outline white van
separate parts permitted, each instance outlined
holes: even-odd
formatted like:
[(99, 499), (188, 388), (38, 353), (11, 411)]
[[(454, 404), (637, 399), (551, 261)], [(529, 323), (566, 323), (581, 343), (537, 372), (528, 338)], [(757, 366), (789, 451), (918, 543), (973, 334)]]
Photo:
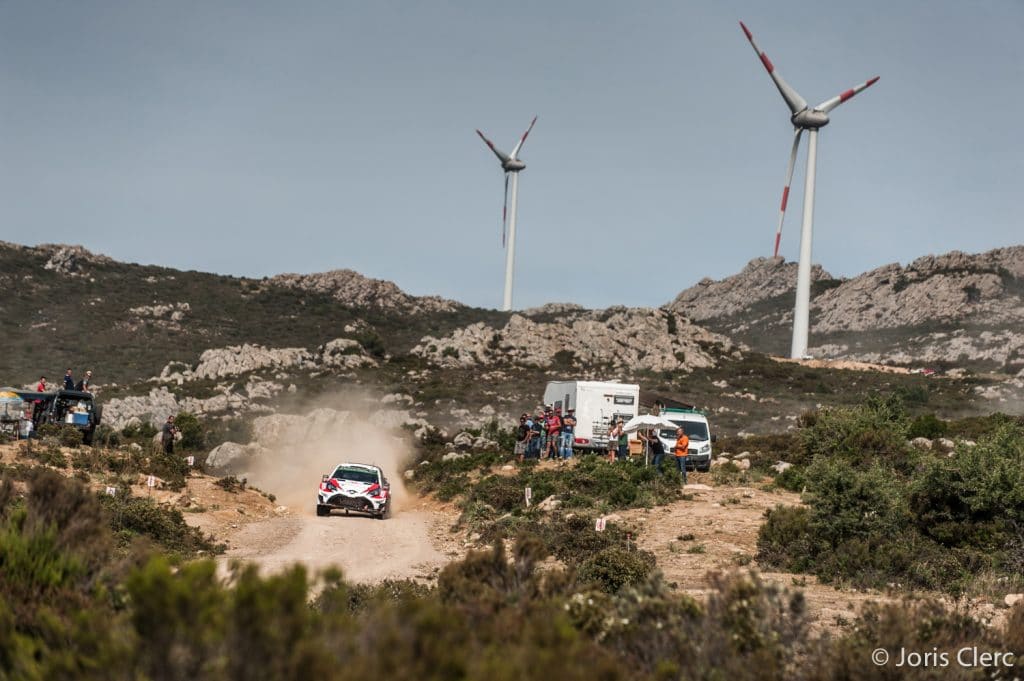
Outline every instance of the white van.
[[(574, 432), (575, 448), (583, 450), (607, 451), (609, 428), (615, 419), (630, 420), (639, 413), (639, 385), (596, 381), (552, 381), (547, 384), (543, 400), (545, 405), (561, 409), (563, 414), (573, 408), (577, 424)], [(631, 440), (636, 439), (636, 433), (628, 435)]]
[[(716, 438), (710, 434), (709, 424), (705, 414), (697, 409), (665, 408), (661, 410), (661, 416), (683, 428), (689, 440), (687, 467), (700, 471), (709, 471), (712, 458), (712, 444)], [(658, 436), (665, 448), (666, 457), (672, 457), (676, 441), (676, 435), (674, 431), (669, 429), (659, 430)]]

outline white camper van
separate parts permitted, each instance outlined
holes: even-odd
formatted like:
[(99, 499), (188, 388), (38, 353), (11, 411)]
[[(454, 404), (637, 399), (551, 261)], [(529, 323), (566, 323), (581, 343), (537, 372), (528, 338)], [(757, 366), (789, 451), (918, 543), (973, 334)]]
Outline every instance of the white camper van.
[[(574, 435), (576, 449), (606, 451), (608, 443), (607, 434), (614, 419), (630, 420), (639, 413), (639, 385), (613, 382), (585, 381), (553, 381), (548, 383), (544, 395), (544, 404), (561, 409), (563, 413), (574, 408), (577, 423)], [(636, 434), (629, 434), (631, 440), (636, 438)]]
[[(712, 444), (717, 438), (710, 433), (710, 428), (706, 415), (702, 411), (692, 408), (667, 408), (662, 410), (660, 415), (683, 429), (689, 439), (687, 468), (699, 471), (710, 471), (712, 456)], [(676, 441), (675, 431), (670, 429), (659, 430), (659, 438), (664, 446), (667, 457), (671, 457)]]

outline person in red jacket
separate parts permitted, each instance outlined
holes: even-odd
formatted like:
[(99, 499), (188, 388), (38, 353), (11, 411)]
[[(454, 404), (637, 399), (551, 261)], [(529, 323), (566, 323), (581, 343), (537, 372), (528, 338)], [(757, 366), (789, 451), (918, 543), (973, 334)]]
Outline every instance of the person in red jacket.
[(551, 460), (556, 458), (558, 454), (558, 442), (562, 425), (561, 410), (560, 408), (555, 411), (547, 410), (545, 421), (547, 437), (546, 459)]
[(683, 479), (684, 486), (687, 481), (687, 474), (686, 469), (689, 445), (689, 439), (682, 427), (676, 429), (677, 440), (674, 449), (674, 453), (677, 466)]

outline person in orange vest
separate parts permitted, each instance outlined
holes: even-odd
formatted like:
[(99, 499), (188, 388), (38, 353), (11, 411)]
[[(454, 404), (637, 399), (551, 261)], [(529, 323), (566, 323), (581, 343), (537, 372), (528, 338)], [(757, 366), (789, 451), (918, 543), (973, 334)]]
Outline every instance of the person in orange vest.
[(676, 430), (677, 439), (674, 450), (674, 453), (677, 466), (682, 476), (684, 485), (687, 483), (687, 475), (686, 468), (689, 444), (689, 438), (681, 427)]

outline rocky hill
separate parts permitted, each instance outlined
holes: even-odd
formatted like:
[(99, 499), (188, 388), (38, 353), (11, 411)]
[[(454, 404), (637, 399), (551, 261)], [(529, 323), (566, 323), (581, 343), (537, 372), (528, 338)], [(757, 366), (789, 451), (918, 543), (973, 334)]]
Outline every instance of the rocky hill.
[[(660, 399), (698, 405), (713, 413), (722, 433), (790, 428), (802, 412), (816, 405), (850, 403), (875, 390), (904, 390), (947, 414), (970, 413), (972, 400), (1009, 402), (1024, 384), (1024, 375), (1004, 381), (971, 378), (958, 383), (929, 383), (922, 377), (861, 372), (852, 380), (829, 369), (777, 363), (756, 351), (781, 351), (787, 344), (795, 265), (780, 260), (755, 259), (740, 274), (719, 282), (705, 280), (664, 307), (587, 310), (573, 304), (551, 304), (513, 314), (467, 307), (441, 298), (410, 296), (392, 283), (369, 279), (348, 270), (253, 279), (122, 263), (71, 245), (27, 247), (0, 242), (0, 329), (6, 342), (0, 357), (0, 384), (29, 385), (43, 373), (55, 380), (67, 366), (93, 370), (110, 427), (146, 421), (157, 426), (170, 414), (184, 410), (210, 419), (249, 420), (276, 413), (307, 413), (316, 409), (385, 408), (395, 423), (424, 438), (432, 427), (451, 430), (512, 422), (520, 411), (535, 408), (548, 380), (569, 378), (631, 381), (642, 385), (641, 403)], [(847, 281), (815, 269), (815, 337), (818, 352), (908, 363), (940, 361), (954, 349), (1011, 368), (1021, 343), (1013, 328), (1019, 317), (1020, 248), (980, 255), (920, 259), (908, 267), (890, 266)], [(927, 305), (942, 306), (942, 313), (924, 314)]]
[[(1017, 373), (1024, 367), (1024, 335), (1018, 332), (1024, 316), (1024, 247), (1017, 246), (972, 255), (959, 252), (921, 257), (906, 266), (891, 263), (851, 279), (835, 279), (816, 266), (813, 276), (811, 316), (811, 354), (816, 356), (911, 365), (929, 364), (958, 365)], [(705, 280), (679, 294), (666, 308), (687, 315), (711, 329), (745, 343), (759, 351), (784, 354), (788, 348), (797, 265), (776, 259), (759, 258), (750, 262), (740, 273), (719, 281)]]

